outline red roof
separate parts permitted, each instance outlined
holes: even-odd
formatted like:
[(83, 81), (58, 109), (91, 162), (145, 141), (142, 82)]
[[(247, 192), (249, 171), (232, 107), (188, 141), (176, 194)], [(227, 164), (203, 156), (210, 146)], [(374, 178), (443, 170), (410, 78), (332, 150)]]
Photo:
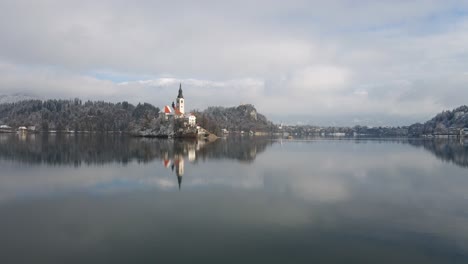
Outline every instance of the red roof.
[(172, 111), (170, 107), (166, 105), (164, 108), (164, 113), (168, 114), (172, 113)]

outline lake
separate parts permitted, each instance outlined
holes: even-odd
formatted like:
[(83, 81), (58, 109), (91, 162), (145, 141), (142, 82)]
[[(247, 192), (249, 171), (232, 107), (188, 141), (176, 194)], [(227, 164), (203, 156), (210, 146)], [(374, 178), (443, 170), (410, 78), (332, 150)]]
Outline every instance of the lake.
[(260, 138), (234, 137), (211, 142), (129, 138), (121, 135), (20, 135), (0, 134), (0, 263), (413, 263), (468, 263), (468, 142), (456, 140), (360, 139), (329, 139), (287, 140)]

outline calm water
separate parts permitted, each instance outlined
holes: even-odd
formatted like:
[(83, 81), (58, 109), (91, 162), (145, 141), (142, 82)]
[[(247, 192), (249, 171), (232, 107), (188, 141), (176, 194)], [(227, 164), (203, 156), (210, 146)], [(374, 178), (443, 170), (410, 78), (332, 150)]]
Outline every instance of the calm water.
[(299, 141), (235, 138), (212, 143), (132, 138), (121, 136), (75, 136), (71, 135), (23, 136), (2, 134), (0, 141), (0, 263), (468, 263), (468, 142), (449, 141), (367, 140), (319, 140)]

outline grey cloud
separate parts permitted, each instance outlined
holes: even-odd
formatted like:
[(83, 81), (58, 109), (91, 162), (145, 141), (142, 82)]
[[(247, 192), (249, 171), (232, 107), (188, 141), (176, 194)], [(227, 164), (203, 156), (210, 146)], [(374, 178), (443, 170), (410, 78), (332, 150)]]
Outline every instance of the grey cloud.
[[(260, 111), (272, 116), (291, 116), (308, 115), (313, 119), (334, 122), (345, 116), (355, 119), (376, 115), (379, 122), (394, 124), (397, 118), (408, 120), (429, 116), (443, 109), (462, 105), (468, 81), (465, 74), (468, 67), (467, 36), (468, 20), (462, 13), (468, 9), (468, 4), (457, 1), (298, 1), (238, 1), (234, 2), (204, 1), (195, 3), (191, 1), (151, 2), (139, 1), (131, 5), (125, 1), (3, 1), (0, 5), (0, 68), (7, 70), (0, 72), (0, 93), (27, 92), (52, 97), (80, 97), (112, 100), (145, 101), (161, 105), (173, 99), (173, 86), (161, 85), (161, 80), (170, 79), (184, 82), (194, 108), (203, 108), (209, 105), (231, 105), (243, 102), (255, 104)], [(124, 85), (120, 76), (133, 76)], [(103, 72), (107, 73), (108, 79), (96, 77)]]

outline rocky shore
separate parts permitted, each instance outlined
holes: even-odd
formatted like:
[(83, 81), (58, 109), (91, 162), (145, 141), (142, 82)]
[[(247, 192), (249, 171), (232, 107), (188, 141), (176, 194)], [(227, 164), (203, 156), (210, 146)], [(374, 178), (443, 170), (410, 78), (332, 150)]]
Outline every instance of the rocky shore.
[(206, 138), (212, 140), (216, 139), (218, 137), (205, 129), (199, 126), (190, 126), (182, 119), (177, 119), (173, 117), (166, 118), (162, 117), (158, 117), (149, 123), (144, 125), (135, 125), (130, 131), (130, 135), (138, 137), (148, 137), (171, 138)]

